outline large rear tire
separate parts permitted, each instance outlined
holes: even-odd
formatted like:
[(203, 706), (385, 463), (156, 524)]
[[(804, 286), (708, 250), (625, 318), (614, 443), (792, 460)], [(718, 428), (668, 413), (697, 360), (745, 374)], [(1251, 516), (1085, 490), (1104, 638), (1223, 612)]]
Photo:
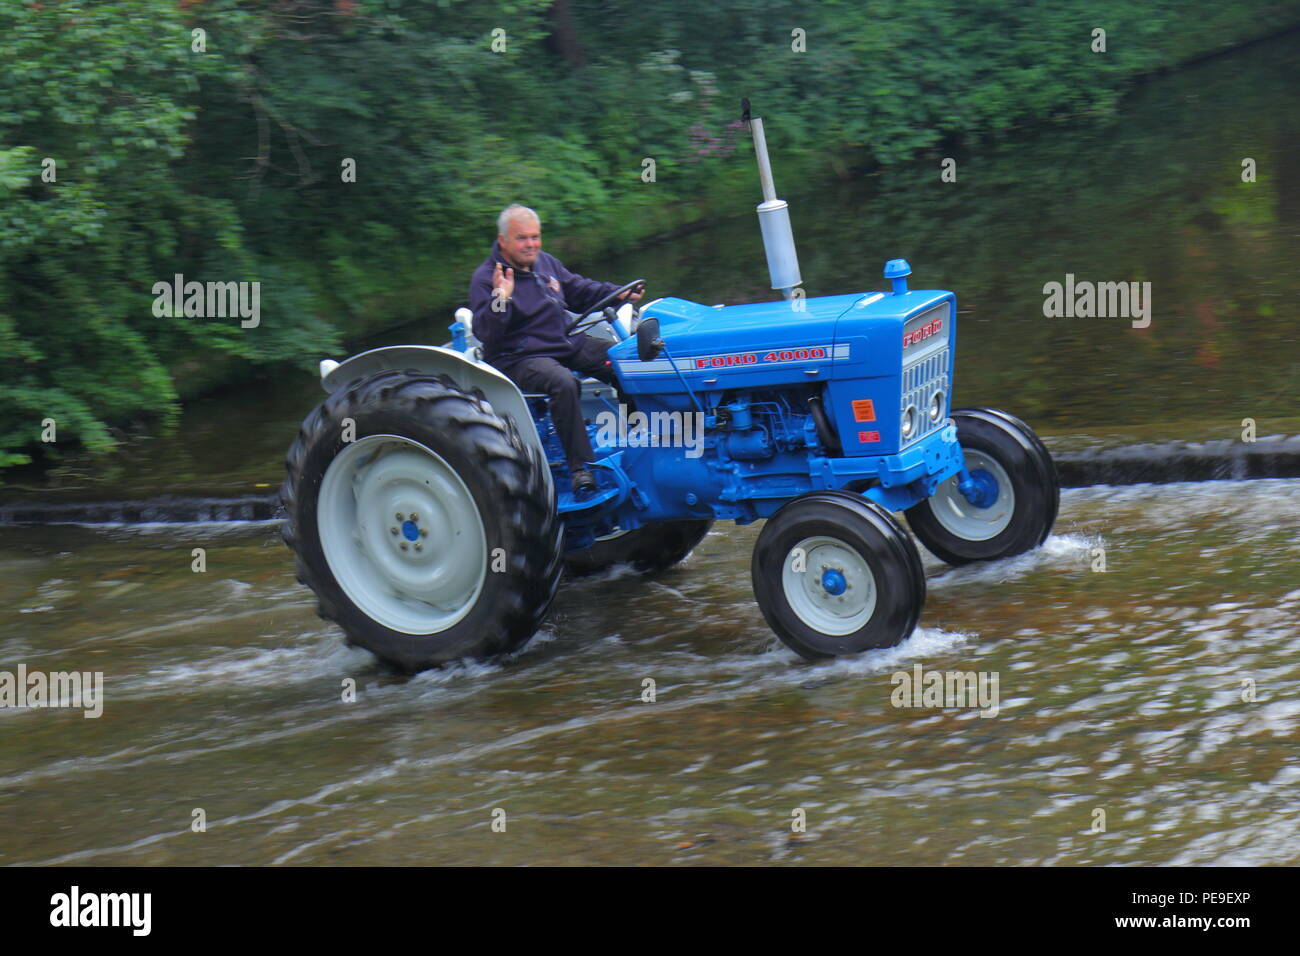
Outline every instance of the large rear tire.
[(521, 437), (512, 420), (500, 418), (480, 395), (463, 391), (448, 376), (408, 371), (383, 371), (335, 392), (308, 416), (288, 454), (281, 497), (287, 512), (282, 537), (296, 554), (298, 580), (316, 592), (320, 617), (338, 623), (350, 642), (410, 673), (463, 658), (484, 658), (518, 649), (535, 633), (556, 592), (560, 576), (561, 530), (543, 456)]
[(567, 552), (563, 558), (566, 569), (576, 577), (597, 573), (618, 564), (630, 564), (637, 572), (652, 573), (666, 569), (685, 559), (707, 534), (713, 522), (709, 519), (656, 522), (597, 541), (588, 548)]
[(990, 409), (977, 408), (954, 411), (953, 416), (968, 470), (986, 485), (994, 500), (986, 504), (971, 503), (958, 488), (956, 475), (942, 484), (931, 497), (904, 512), (914, 533), (924, 546), (943, 561), (955, 565), (1014, 556), (1041, 545), (1051, 532), (1059, 507), (1059, 482), (1054, 464), (1045, 446), (1025, 423), (1007, 413)]

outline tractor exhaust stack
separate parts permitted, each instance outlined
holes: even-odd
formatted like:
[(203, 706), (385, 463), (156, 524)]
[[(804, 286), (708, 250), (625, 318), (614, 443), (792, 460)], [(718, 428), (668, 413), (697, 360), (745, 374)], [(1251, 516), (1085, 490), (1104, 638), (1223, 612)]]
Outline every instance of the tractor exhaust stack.
[(749, 102), (742, 99), (743, 120), (749, 123), (753, 136), (763, 198), (757, 209), (771, 281), (771, 288), (780, 290), (786, 299), (792, 299), (795, 288), (802, 283), (793, 237), (788, 204), (776, 196), (770, 161), (767, 149), (762, 118), (749, 118)]

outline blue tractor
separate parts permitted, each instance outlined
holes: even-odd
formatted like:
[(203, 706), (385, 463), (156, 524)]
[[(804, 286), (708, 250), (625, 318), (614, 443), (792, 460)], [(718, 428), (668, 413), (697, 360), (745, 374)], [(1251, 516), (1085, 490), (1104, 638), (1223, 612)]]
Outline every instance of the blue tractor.
[(529, 396), (480, 358), (466, 310), (459, 310), (448, 346), (391, 346), (320, 364), (327, 397), (305, 420), (286, 460), (284, 539), (296, 553), (299, 580), (315, 591), (321, 616), (341, 626), (350, 641), (405, 671), (514, 651), (536, 633), (564, 573), (589, 574), (622, 562), (651, 573), (683, 560), (719, 519), (743, 524), (766, 519), (752, 556), (753, 592), (771, 629), (805, 659), (829, 658), (897, 644), (914, 631), (927, 589), (918, 549), (894, 513), (903, 512), (913, 533), (933, 554), (952, 564), (1005, 558), (1039, 546), (1048, 536), (1059, 508), (1059, 483), (1048, 451), (1027, 425), (1007, 413), (981, 408), (951, 410), (957, 307), (953, 292), (908, 289), (909, 263), (895, 258), (884, 266), (890, 290), (804, 298), (786, 204), (775, 196), (760, 118), (751, 121), (764, 197), (758, 210), (776, 301), (726, 307), (667, 298), (614, 311), (616, 293), (575, 319), (571, 330), (608, 335), (618, 386), (584, 382), (584, 407), (597, 456), (595, 494), (575, 499), (560, 444), (541, 396)]

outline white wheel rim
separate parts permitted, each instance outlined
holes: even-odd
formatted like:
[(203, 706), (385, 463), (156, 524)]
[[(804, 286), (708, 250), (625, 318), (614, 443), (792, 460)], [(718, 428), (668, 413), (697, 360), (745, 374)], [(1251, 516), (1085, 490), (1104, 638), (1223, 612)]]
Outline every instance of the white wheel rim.
[[(870, 620), (876, 606), (877, 590), (874, 574), (866, 561), (857, 551), (838, 539), (819, 536), (804, 538), (789, 551), (783, 564), (782, 583), (786, 602), (805, 625), (823, 634), (841, 636), (857, 632)], [(826, 587), (827, 571), (837, 571), (840, 578), (831, 578), (832, 587), (844, 586), (838, 595)]]
[(929, 500), (931, 510), (941, 526), (958, 538), (969, 541), (984, 541), (995, 537), (1008, 527), (1015, 512), (1015, 494), (1008, 474), (996, 460), (983, 452), (962, 448), (967, 470), (981, 469), (988, 473), (997, 482), (998, 498), (989, 508), (981, 508), (969, 502), (958, 488), (959, 477), (954, 476), (943, 483)]
[(373, 435), (349, 444), (331, 462), (322, 481), (317, 508), (317, 527), (325, 559), (344, 593), (364, 614), (387, 628), (411, 635), (441, 632), (461, 620), (474, 607), (486, 577), (487, 541), (479, 510), (467, 486), (442, 457), (420, 443), (394, 435)]

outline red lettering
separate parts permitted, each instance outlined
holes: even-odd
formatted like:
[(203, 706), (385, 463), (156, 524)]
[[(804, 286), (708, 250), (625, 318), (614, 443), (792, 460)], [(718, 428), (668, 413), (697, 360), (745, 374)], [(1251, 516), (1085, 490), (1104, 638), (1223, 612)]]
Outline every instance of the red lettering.
[[(827, 354), (826, 349), (821, 347), (806, 348), (771, 351), (763, 354), (761, 361), (765, 363), (773, 363), (825, 358)], [(744, 356), (744, 364), (753, 364), (761, 360), (756, 355), (752, 353)]]
[(737, 355), (716, 356), (696, 359), (696, 368), (723, 368), (754, 364), (759, 361), (758, 356), (752, 352), (747, 354)]
[(903, 340), (903, 344), (905, 348), (918, 343), (940, 332), (942, 328), (942, 319), (937, 319), (919, 328), (904, 334)]

